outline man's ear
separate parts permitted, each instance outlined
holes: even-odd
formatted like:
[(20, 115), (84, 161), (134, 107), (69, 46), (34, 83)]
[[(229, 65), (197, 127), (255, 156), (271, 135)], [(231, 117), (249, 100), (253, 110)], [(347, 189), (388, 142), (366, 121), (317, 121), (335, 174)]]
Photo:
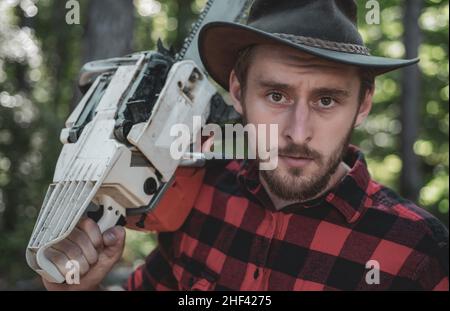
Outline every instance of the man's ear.
[(370, 112), (372, 108), (374, 92), (375, 92), (375, 84), (370, 90), (366, 91), (366, 93), (363, 101), (360, 105), (358, 113), (355, 124), (355, 128), (361, 125), (365, 120)]
[(242, 90), (241, 85), (238, 79), (234, 70), (232, 70), (229, 80), (229, 93), (232, 100), (233, 106), (236, 111), (240, 114), (242, 115), (243, 113), (242, 100)]

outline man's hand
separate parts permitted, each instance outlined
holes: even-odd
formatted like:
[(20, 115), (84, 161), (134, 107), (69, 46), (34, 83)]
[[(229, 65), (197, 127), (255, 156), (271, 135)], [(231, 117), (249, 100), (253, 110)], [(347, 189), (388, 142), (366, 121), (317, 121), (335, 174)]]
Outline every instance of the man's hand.
[(99, 227), (93, 220), (88, 218), (80, 220), (80, 222), (70, 235), (64, 240), (54, 245), (46, 251), (46, 256), (55, 265), (64, 277), (69, 272), (66, 267), (67, 262), (71, 260), (79, 262), (80, 278), (80, 284), (57, 284), (49, 282), (43, 278), (44, 286), (49, 290), (98, 290), (101, 282), (114, 265), (121, 257), (124, 249), (125, 233), (125, 228), (118, 226), (110, 229), (101, 234)]

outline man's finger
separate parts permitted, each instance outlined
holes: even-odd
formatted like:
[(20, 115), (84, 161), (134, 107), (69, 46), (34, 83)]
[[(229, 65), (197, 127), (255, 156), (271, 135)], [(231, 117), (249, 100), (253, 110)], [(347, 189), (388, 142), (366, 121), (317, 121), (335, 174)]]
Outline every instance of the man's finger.
[(83, 254), (83, 252), (79, 246), (73, 242), (67, 239), (65, 239), (51, 247), (63, 253), (70, 260), (76, 261), (79, 265), (80, 275), (84, 275), (89, 269), (89, 264), (87, 260)]
[[(94, 245), (91, 240), (85, 232), (77, 228), (75, 228), (69, 236), (68, 239), (73, 242), (80, 247), (82, 251), (84, 256), (87, 260), (90, 265), (92, 265), (96, 263), (98, 259), (98, 253)], [(98, 244), (101, 249), (100, 245), (103, 245), (103, 241), (100, 240)]]

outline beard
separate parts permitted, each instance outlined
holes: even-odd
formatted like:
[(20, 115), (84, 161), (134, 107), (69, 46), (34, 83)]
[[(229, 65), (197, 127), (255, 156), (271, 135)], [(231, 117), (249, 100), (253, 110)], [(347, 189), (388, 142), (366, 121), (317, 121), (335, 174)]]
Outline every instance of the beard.
[[(318, 152), (309, 148), (306, 144), (299, 145), (295, 144), (291, 144), (283, 148), (278, 150), (278, 154), (286, 156), (310, 158), (316, 163), (319, 168), (318, 172), (310, 176), (305, 176), (302, 168), (289, 168), (286, 174), (278, 167), (273, 170), (260, 170), (260, 177), (263, 178), (272, 194), (285, 201), (295, 201), (299, 202), (309, 200), (315, 198), (325, 190), (328, 185), (331, 178), (337, 170), (347, 151), (351, 139), (358, 114), (356, 113), (351, 124), (351, 126), (338, 146), (327, 160)], [(245, 103), (243, 103), (243, 111), (242, 120), (245, 126), (248, 123), (247, 115), (245, 107)]]
[(289, 168), (285, 174), (279, 167), (273, 170), (261, 170), (260, 175), (266, 183), (271, 193), (281, 199), (287, 201), (305, 201), (316, 197), (325, 190), (329, 183), (331, 178), (337, 170), (345, 155), (351, 139), (353, 131), (353, 125), (344, 138), (338, 146), (331, 154), (328, 160), (324, 161), (322, 155), (315, 151), (310, 149), (307, 145), (301, 145), (291, 144), (284, 148), (279, 150), (279, 154), (294, 157), (303, 157), (312, 158), (314, 162), (318, 165), (319, 169), (317, 173), (310, 176), (305, 176), (302, 168)]

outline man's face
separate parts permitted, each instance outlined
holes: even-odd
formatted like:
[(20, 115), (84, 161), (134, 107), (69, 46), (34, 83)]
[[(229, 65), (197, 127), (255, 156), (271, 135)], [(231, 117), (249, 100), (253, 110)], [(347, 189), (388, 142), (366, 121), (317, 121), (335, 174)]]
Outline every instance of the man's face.
[(357, 68), (330, 62), (283, 46), (267, 45), (255, 47), (252, 53), (247, 78), (245, 91), (242, 91), (241, 86), (233, 72), (230, 78), (230, 93), (235, 103), (235, 108), (244, 116), (245, 122), (256, 125), (261, 124), (278, 124), (278, 165), (275, 170), (261, 171), (261, 176), (273, 194), (284, 200), (305, 200), (313, 198), (324, 190), (338, 167), (349, 143), (353, 128), (361, 123), (370, 109), (371, 95), (359, 106), (360, 78)]

